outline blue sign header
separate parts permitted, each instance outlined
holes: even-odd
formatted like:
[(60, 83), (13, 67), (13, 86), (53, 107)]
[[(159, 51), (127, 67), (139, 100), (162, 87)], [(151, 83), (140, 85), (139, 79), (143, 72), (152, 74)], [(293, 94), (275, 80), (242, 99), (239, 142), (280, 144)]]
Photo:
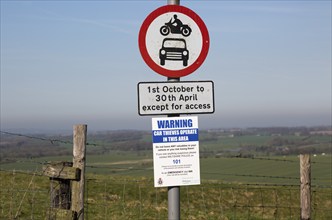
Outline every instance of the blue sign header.
[(196, 128), (192, 129), (183, 129), (163, 130), (153, 130), (152, 133), (153, 139), (153, 143), (160, 143), (179, 142), (185, 142), (198, 141), (198, 129)]

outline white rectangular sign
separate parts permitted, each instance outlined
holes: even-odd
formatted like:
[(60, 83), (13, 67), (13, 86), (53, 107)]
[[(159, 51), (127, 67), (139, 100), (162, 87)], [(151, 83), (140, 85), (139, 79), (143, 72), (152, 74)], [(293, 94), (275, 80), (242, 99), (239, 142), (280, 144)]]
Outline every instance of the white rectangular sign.
[(198, 133), (198, 119), (196, 115), (192, 117), (174, 117), (152, 118), (153, 155), (154, 171), (154, 186), (157, 187), (177, 186), (186, 185), (196, 185), (200, 184), (199, 146)]
[(156, 115), (179, 114), (189, 114), (214, 113), (214, 86), (212, 81), (182, 81), (180, 82), (142, 82), (138, 83), (138, 109), (139, 115)]

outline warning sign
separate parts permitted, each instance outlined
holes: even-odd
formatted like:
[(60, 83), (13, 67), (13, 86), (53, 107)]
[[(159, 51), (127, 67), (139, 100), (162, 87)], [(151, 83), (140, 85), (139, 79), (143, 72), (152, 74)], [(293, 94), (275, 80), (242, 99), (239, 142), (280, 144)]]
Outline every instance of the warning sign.
[(195, 185), (200, 184), (199, 146), (198, 133), (198, 121), (197, 116), (193, 117), (179, 117), (157, 118), (152, 119), (153, 154), (154, 170), (154, 186), (157, 187), (176, 186), (185, 185)]

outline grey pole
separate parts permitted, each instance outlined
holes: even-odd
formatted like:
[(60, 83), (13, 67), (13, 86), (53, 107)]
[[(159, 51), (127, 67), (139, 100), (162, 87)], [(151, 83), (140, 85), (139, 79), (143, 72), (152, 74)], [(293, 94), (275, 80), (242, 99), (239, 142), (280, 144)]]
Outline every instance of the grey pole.
[[(168, 220), (180, 220), (180, 186), (171, 186), (173, 187), (168, 187)], [(180, 0), (167, 0), (168, 5), (180, 5)], [(180, 78), (168, 78), (168, 81), (180, 81)], [(181, 115), (168, 115), (168, 117), (176, 117)]]
[(180, 186), (171, 186), (173, 187), (168, 187), (168, 220), (179, 220), (180, 218)]
[(168, 5), (180, 5), (180, 0), (167, 0)]

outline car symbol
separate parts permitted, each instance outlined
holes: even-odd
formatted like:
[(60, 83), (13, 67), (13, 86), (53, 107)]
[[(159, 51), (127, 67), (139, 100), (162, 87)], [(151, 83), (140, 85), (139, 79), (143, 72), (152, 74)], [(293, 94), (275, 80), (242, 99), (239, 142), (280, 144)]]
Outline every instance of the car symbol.
[(165, 65), (165, 60), (178, 61), (183, 61), (183, 66), (188, 66), (189, 52), (187, 49), (186, 42), (184, 39), (178, 38), (165, 38), (163, 41), (161, 49), (159, 51), (160, 65)]

